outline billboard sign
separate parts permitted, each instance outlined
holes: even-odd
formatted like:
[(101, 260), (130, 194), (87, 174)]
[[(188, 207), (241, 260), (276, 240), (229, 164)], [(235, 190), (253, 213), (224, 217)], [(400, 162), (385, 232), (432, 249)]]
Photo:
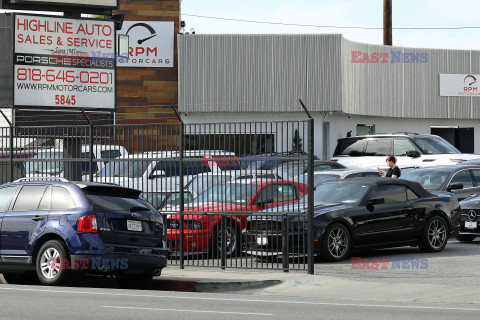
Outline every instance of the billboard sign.
[(5, 7), (10, 8), (17, 8), (21, 9), (22, 6), (39, 6), (37, 7), (46, 6), (54, 6), (69, 7), (73, 6), (78, 7), (86, 7), (108, 9), (114, 9), (118, 8), (118, 0), (3, 0)]
[(440, 74), (440, 96), (480, 96), (480, 75), (468, 74)]
[(22, 15), (15, 15), (14, 64), (14, 107), (21, 107), (39, 106), (43, 107), (60, 108), (111, 109), (115, 109), (115, 29), (114, 22), (99, 20), (69, 19), (53, 17)]
[(129, 21), (124, 21), (121, 32), (120, 30), (118, 35), (127, 35), (129, 38), (129, 58), (118, 57), (117, 66), (122, 67), (174, 67), (174, 22)]

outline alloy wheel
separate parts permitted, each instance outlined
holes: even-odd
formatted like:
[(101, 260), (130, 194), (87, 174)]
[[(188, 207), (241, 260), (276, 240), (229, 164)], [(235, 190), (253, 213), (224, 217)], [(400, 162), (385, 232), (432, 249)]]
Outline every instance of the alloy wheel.
[(55, 248), (50, 247), (44, 251), (41, 257), (40, 264), (42, 274), (45, 278), (50, 279), (54, 279), (58, 274), (61, 266), (60, 259), (61, 259), (60, 254)]
[(344, 256), (348, 249), (348, 236), (346, 232), (343, 228), (338, 227), (333, 229), (332, 229), (328, 237), (328, 249), (331, 255), (336, 258), (340, 258)]
[(446, 227), (442, 221), (443, 220), (434, 220), (430, 225), (428, 231), (428, 240), (431, 246), (436, 249), (441, 248), (444, 243), (446, 240), (447, 236), (447, 232)]

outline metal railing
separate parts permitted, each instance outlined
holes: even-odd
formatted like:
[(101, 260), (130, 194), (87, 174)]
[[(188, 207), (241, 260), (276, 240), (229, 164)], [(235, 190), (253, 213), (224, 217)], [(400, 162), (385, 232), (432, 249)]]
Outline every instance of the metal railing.
[(130, 124), (96, 124), (94, 120), (85, 121), (85, 125), (47, 126), (12, 126), (0, 128), (0, 182), (5, 183), (21, 178), (53, 177), (96, 182), (111, 183), (141, 190), (142, 196), (150, 202), (164, 215), (167, 228), (166, 236), (171, 254), (170, 264), (183, 268), (187, 266), (205, 266), (225, 268), (254, 268), (287, 270), (306, 270), (313, 274), (313, 259), (318, 245), (313, 236), (313, 197), (303, 196), (313, 193), (313, 119), (294, 121), (208, 123), (184, 123), (177, 114), (179, 121), (174, 123)]

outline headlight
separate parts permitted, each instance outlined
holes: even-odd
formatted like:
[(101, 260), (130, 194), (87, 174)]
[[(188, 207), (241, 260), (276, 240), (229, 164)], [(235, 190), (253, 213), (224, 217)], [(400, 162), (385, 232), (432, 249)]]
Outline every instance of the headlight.
[(173, 219), (167, 219), (167, 229), (172, 229), (174, 230), (179, 229), (180, 225), (180, 224), (177, 220)]

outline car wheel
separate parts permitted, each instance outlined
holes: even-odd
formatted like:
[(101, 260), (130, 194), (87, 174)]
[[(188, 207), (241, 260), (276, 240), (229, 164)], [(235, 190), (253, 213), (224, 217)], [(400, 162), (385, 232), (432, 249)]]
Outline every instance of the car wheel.
[[(227, 221), (225, 226), (226, 236), (226, 256), (231, 257), (235, 256), (239, 253), (240, 243), (240, 235), (237, 227), (235, 222), (231, 221)], [(212, 238), (212, 252), (214, 257), (221, 257), (221, 253), (223, 249), (222, 237), (222, 233), (221, 222), (219, 222), (217, 226), (214, 230)]]
[(116, 275), (117, 282), (118, 282), (121, 288), (126, 289), (148, 289), (151, 285), (151, 283), (153, 278), (153, 274), (149, 273), (144, 273), (142, 274), (122, 274)]
[(27, 285), (38, 284), (38, 279), (35, 273), (31, 272), (26, 272), (24, 273), (3, 273), (3, 276), (5, 280), (8, 284), (22, 284)]
[(456, 236), (456, 238), (458, 241), (465, 242), (472, 242), (476, 237), (476, 235), (460, 235)]
[(38, 253), (36, 260), (36, 270), (39, 281), (44, 285), (49, 285), (53, 286), (66, 284), (69, 280), (71, 275), (71, 270), (65, 269), (63, 261), (69, 261), (69, 255), (68, 250), (62, 242), (57, 240), (51, 240), (43, 244)]
[(351, 249), (352, 243), (350, 234), (347, 228), (343, 224), (335, 223), (328, 227), (323, 236), (322, 243), (320, 249), (320, 255), (322, 260), (329, 261), (340, 261), (345, 259), (349, 254)]
[(437, 216), (433, 216), (427, 221), (420, 239), (419, 246), (420, 249), (425, 252), (438, 252), (442, 251), (445, 247), (448, 241), (448, 228), (447, 223), (443, 217)]

